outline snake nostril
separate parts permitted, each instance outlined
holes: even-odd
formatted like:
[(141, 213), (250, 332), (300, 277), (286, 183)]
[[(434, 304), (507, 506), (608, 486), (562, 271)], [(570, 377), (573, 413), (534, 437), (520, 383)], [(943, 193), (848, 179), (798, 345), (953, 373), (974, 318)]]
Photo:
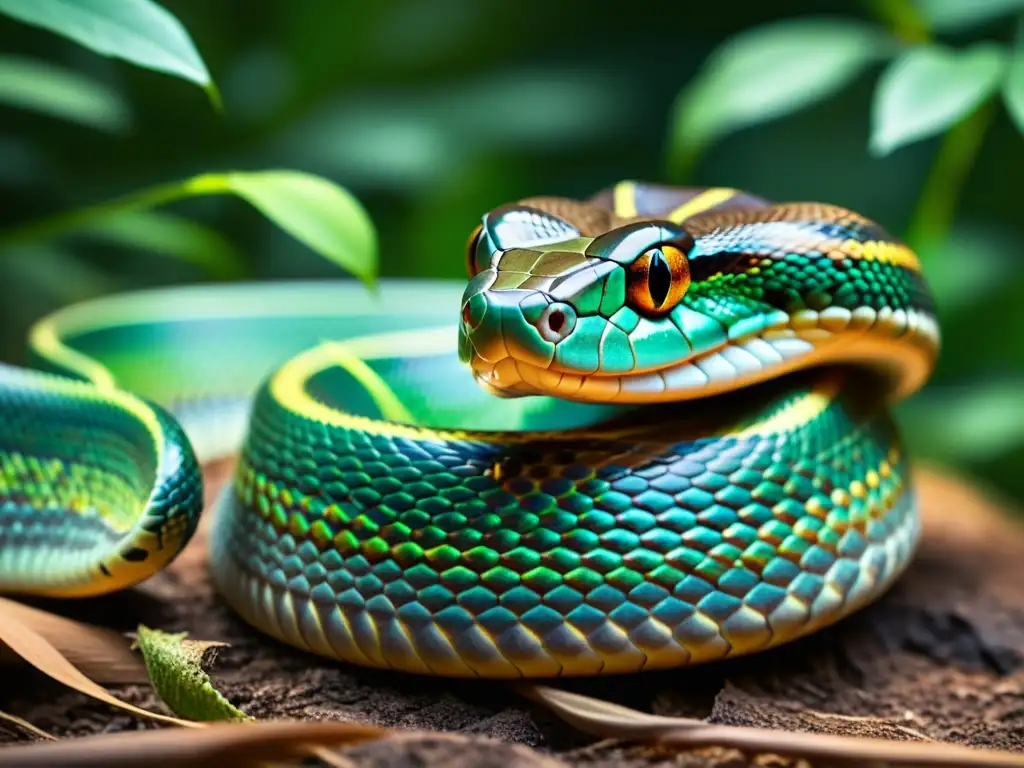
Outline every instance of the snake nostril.
[(552, 343), (558, 343), (572, 333), (575, 326), (577, 317), (571, 305), (560, 303), (553, 303), (548, 305), (534, 322), (535, 327), (543, 339)]
[(565, 322), (565, 314), (560, 310), (553, 310), (548, 316), (547, 320), (550, 330), (555, 334), (559, 334), (564, 326)]
[(463, 307), (461, 313), (462, 321), (464, 325), (468, 330), (473, 328), (471, 313), (468, 301)]

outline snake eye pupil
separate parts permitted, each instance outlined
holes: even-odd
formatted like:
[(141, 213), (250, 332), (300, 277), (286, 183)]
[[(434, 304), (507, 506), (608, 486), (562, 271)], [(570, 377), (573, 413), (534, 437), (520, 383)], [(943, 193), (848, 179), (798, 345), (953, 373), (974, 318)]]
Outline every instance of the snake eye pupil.
[(660, 316), (672, 310), (684, 296), (690, 284), (689, 264), (685, 253), (673, 244), (664, 243), (650, 248), (635, 259), (627, 268), (627, 286), (626, 297), (628, 305), (636, 312), (650, 316)]
[(665, 303), (672, 285), (672, 272), (660, 249), (656, 249), (653, 254), (650, 261), (648, 272), (648, 287), (654, 307), (659, 308)]

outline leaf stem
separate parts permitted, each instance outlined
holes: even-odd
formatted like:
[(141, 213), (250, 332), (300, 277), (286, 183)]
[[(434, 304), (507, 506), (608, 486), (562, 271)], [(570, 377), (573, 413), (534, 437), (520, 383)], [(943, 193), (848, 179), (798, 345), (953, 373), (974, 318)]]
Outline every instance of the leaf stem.
[(906, 232), (906, 239), (911, 246), (920, 251), (926, 251), (942, 244), (950, 232), (957, 205), (988, 128), (995, 113), (995, 100), (990, 100), (947, 132), (943, 138), (924, 184)]
[(932, 37), (930, 28), (928, 23), (914, 3), (909, 0), (865, 0), (865, 4), (870, 12), (881, 22), (886, 25), (897, 38), (907, 44), (922, 44), (930, 42)]
[(222, 176), (215, 174), (203, 174), (185, 180), (158, 185), (131, 193), (111, 200), (32, 221), (0, 233), (0, 249), (30, 243), (51, 240), (83, 228), (97, 221), (125, 212), (156, 207), (187, 197), (210, 194), (222, 194), (230, 191)]

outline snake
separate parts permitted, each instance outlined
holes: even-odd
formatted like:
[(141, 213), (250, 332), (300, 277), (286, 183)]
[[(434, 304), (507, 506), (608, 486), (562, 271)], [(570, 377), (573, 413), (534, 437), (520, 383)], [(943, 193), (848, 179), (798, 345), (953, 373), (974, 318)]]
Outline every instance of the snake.
[[(928, 382), (941, 342), (933, 302), (916, 253), (873, 221), (841, 206), (810, 202), (776, 203), (742, 190), (621, 181), (590, 197), (533, 196), (489, 209), (472, 231), (464, 252), (467, 279), (383, 279), (373, 291), (352, 280), (309, 280), (183, 285), (107, 295), (60, 308), (31, 327), (25, 366), (0, 366), (0, 592), (18, 596), (89, 597), (133, 587), (171, 564), (203, 522), (207, 566), (218, 594), (246, 624), (293, 647), (354, 665), (445, 677), (542, 678), (629, 673), (701, 664), (763, 651), (823, 629), (881, 597), (912, 561), (921, 529), (910, 462), (891, 408)], [(231, 475), (205, 514), (202, 467), (228, 460)]]

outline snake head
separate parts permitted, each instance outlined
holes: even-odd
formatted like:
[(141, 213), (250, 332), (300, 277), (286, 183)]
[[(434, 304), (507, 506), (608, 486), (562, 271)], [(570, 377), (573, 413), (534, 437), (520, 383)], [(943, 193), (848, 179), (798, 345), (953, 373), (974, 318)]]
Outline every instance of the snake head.
[(546, 395), (592, 402), (643, 402), (686, 399), (726, 391), (812, 364), (865, 361), (896, 379), (892, 387), (901, 397), (924, 382), (937, 352), (938, 336), (929, 298), (912, 253), (868, 221), (843, 209), (823, 205), (759, 206), (673, 222), (667, 218), (623, 218), (592, 205), (554, 198), (502, 207), (489, 212), (471, 237), (466, 256), (471, 277), (462, 301), (459, 352), (482, 387), (501, 396)]

